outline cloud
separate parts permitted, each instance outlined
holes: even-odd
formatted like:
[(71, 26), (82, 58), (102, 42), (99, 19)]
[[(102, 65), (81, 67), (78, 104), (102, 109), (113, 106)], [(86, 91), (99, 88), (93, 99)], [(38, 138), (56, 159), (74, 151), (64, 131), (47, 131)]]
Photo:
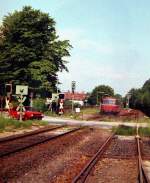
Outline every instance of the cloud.
[(80, 49), (89, 50), (93, 50), (93, 51), (98, 53), (101, 54), (99, 53), (108, 54), (112, 54), (113, 52), (113, 47), (111, 45), (105, 44), (100, 44), (99, 42), (91, 40), (86, 39), (82, 39), (81, 41), (80, 39), (80, 43), (79, 47)]
[(71, 90), (71, 81), (75, 80), (77, 83), (77, 91), (91, 91), (95, 86), (103, 84), (111, 86), (115, 91), (117, 93), (124, 94), (132, 88), (136, 88), (141, 87), (145, 80), (147, 80), (149, 76), (148, 63), (146, 69), (143, 63), (143, 58), (138, 50), (134, 47), (129, 45), (125, 45), (117, 43), (112, 46), (110, 43), (103, 42), (103, 44), (98, 42), (93, 39), (87, 38), (86, 35), (89, 35), (84, 30), (75, 28), (77, 29), (66, 29), (62, 30), (60, 34), (59, 33), (61, 39), (69, 39), (74, 48), (71, 54), (71, 58), (68, 58), (69, 63), (68, 65), (69, 73), (59, 73), (59, 77), (62, 84), (60, 87), (63, 90)]
[(60, 38), (61, 39), (66, 39), (70, 40), (70, 42), (73, 46), (75, 48), (81, 51), (89, 51), (89, 50), (93, 52), (104, 54), (112, 54), (113, 52), (113, 46), (107, 43), (97, 42), (99, 41), (95, 40), (85, 37), (89, 34), (84, 30), (76, 28), (74, 29), (69, 28), (71, 29), (65, 29), (60, 31), (58, 30)]
[(86, 58), (86, 59), (82, 57), (78, 56), (78, 57), (71, 58), (69, 65), (68, 63), (69, 73), (59, 73), (59, 78), (62, 83), (63, 84), (59, 87), (63, 90), (70, 90), (71, 88), (71, 81), (76, 81), (77, 85), (77, 91), (92, 91), (92, 90), (95, 86), (103, 84), (108, 85), (109, 85), (115, 89), (115, 92), (119, 93), (124, 94), (124, 92), (135, 86), (136, 81), (137, 83), (137, 78), (139, 78), (139, 73), (127, 72), (126, 70), (122, 71), (115, 67), (111, 67), (113, 66), (109, 64), (108, 63), (104, 64), (96, 62), (92, 62), (92, 61)]

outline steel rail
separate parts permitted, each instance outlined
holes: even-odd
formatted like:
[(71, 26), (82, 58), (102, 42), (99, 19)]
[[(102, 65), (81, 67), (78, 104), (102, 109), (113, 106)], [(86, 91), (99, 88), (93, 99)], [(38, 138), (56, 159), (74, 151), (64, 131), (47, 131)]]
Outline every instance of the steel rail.
[(3, 152), (0, 154), (0, 158), (2, 158), (6, 156), (10, 155), (14, 153), (19, 152), (23, 150), (27, 149), (31, 147), (33, 147), (37, 145), (39, 145), (48, 141), (59, 138), (59, 137), (64, 136), (66, 135), (82, 129), (85, 127), (77, 127), (79, 128), (74, 128), (66, 132), (59, 134), (48, 137), (37, 142), (34, 142), (30, 144), (25, 145), (27, 146), (22, 147), (18, 147), (15, 149), (13, 149), (7, 152)]
[(136, 131), (136, 138), (137, 146), (138, 160), (138, 179), (139, 183), (150, 183), (150, 182), (146, 173), (143, 166), (142, 161), (141, 151), (140, 142), (140, 137), (138, 131), (139, 128), (137, 124)]
[(100, 158), (104, 152), (107, 146), (108, 145), (109, 145), (115, 134), (115, 132), (113, 135), (109, 136), (103, 144), (96, 153), (91, 159), (85, 166), (77, 176), (73, 179), (72, 183), (76, 183), (78, 182), (83, 183), (85, 182), (87, 177), (92, 169)]
[(51, 127), (47, 127), (43, 128), (33, 131), (27, 132), (23, 134), (19, 134), (13, 135), (6, 137), (0, 138), (0, 144), (5, 142), (12, 141), (18, 139), (24, 138), (25, 137), (34, 135), (42, 133), (49, 131), (55, 130), (66, 126), (67, 125), (58, 125), (60, 126)]

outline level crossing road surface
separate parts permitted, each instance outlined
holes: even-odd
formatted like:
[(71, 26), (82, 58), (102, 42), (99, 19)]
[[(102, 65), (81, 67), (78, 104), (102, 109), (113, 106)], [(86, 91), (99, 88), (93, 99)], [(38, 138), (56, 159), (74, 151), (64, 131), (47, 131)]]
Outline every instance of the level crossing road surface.
[[(78, 120), (70, 119), (66, 118), (56, 117), (45, 116), (43, 119), (43, 121), (47, 121), (51, 124), (55, 124), (68, 125), (74, 125), (89, 126), (95, 126), (103, 128), (112, 128), (114, 126), (123, 125), (127, 126), (136, 127), (137, 123), (135, 122), (115, 122), (99, 121), (92, 121)], [(139, 123), (139, 127), (147, 127), (148, 125), (148, 123)]]

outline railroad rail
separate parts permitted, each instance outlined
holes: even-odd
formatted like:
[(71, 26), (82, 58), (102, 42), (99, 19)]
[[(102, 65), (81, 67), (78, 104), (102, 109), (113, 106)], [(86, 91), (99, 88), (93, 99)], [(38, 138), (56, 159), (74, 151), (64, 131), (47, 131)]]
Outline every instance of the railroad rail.
[(24, 133), (25, 134), (18, 134), (5, 137), (0, 138), (0, 144), (5, 142), (12, 141), (18, 139), (24, 138), (25, 137), (34, 135), (39, 134), (44, 132), (53, 130), (61, 128), (67, 126), (65, 125), (61, 125), (57, 126), (51, 127), (46, 127), (36, 130)]
[(97, 152), (92, 158), (85, 166), (77, 176), (73, 179), (72, 183), (83, 183), (85, 182), (87, 177), (92, 169), (99, 160), (103, 154), (106, 148), (108, 147), (112, 140), (115, 134), (115, 133), (111, 135), (110, 135), (99, 149)]
[(140, 141), (140, 137), (138, 131), (139, 128), (137, 124), (136, 133), (136, 138), (137, 146), (138, 160), (138, 179), (139, 183), (150, 183), (150, 182), (147, 175), (145, 170), (144, 169), (142, 162), (141, 150)]
[[(6, 146), (8, 142), (8, 140), (6, 144), (5, 142), (4, 145), (0, 144), (0, 158), (13, 154), (17, 152), (19, 152), (26, 149), (43, 143), (66, 135), (82, 129), (85, 127), (71, 127), (63, 126), (59, 126), (59, 127), (51, 129), (50, 128), (49, 131), (40, 132), (42, 133), (39, 134), (44, 133), (50, 133), (48, 132), (50, 131), (53, 133), (49, 134), (48, 134), (36, 141), (35, 139), (36, 135), (37, 135), (40, 133), (38, 133), (34, 134), (34, 138), (30, 139), (31, 136), (33, 136), (33, 133), (32, 135), (30, 134), (26, 136), (22, 137), (21, 136), (21, 140), (24, 140), (24, 138), (28, 138), (28, 137), (30, 138), (26, 140), (28, 141), (22, 142), (19, 144), (23, 144), (19, 146), (16, 142), (12, 147), (10, 147), (6, 148)], [(14, 140), (20, 140), (19, 136), (17, 139)], [(66, 127), (66, 131), (65, 129)], [(63, 130), (64, 128), (64, 132)], [(4, 150), (3, 148), (4, 146)]]
[[(91, 171), (95, 165), (100, 159), (101, 158), (103, 158), (104, 153), (106, 149), (107, 149), (109, 145), (112, 141), (113, 137), (114, 137), (115, 133), (113, 135), (109, 136), (103, 144), (99, 149), (97, 152), (92, 158), (85, 166), (77, 176), (73, 179), (72, 183), (82, 183), (86, 182), (86, 180)], [(138, 163), (137, 162), (138, 168), (138, 174), (137, 181), (140, 183), (150, 183), (150, 181), (143, 166), (142, 161), (141, 149), (140, 142), (140, 137), (138, 133), (138, 125), (137, 128), (137, 133), (135, 137), (136, 139), (135, 144), (136, 142), (137, 150), (137, 154), (134, 156), (137, 157)], [(120, 155), (119, 158), (121, 158)], [(129, 158), (128, 156), (127, 160)]]

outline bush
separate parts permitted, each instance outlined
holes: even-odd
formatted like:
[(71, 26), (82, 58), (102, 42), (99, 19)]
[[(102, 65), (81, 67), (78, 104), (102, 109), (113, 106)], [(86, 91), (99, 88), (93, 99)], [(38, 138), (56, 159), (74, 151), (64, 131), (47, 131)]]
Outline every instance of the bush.
[(45, 104), (45, 100), (43, 99), (41, 99), (37, 98), (39, 99), (34, 99), (33, 102), (33, 107), (37, 110), (43, 112), (47, 110), (47, 108)]
[(65, 100), (64, 102), (64, 106), (67, 107), (71, 107), (72, 105), (72, 101), (68, 100)]
[(81, 104), (77, 103), (74, 103), (74, 108), (81, 108)]

